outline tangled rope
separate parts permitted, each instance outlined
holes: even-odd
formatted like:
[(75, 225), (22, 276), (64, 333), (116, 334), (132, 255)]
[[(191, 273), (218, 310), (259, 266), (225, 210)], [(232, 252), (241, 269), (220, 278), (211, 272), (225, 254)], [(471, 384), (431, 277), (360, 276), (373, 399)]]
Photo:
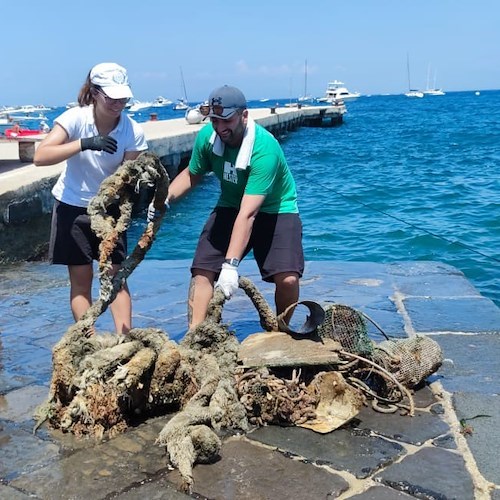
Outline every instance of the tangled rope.
[[(388, 344), (379, 348), (368, 339), (363, 318), (352, 309), (323, 310), (317, 303), (307, 301), (294, 304), (277, 318), (261, 293), (248, 278), (240, 277), (239, 284), (256, 308), (262, 328), (267, 332), (280, 332), (290, 339), (296, 334), (315, 337), (319, 346), (327, 344), (320, 339), (335, 338), (337, 361), (334, 365), (302, 366), (246, 366), (239, 355), (241, 346), (234, 333), (221, 320), (226, 296), (217, 288), (210, 303), (206, 320), (188, 332), (180, 343), (170, 340), (167, 333), (155, 328), (131, 329), (126, 336), (104, 334), (89, 336), (99, 315), (103, 313), (151, 246), (162, 219), (149, 223), (134, 249), (115, 276), (110, 275), (111, 264), (110, 257), (119, 236), (129, 226), (132, 209), (132, 196), (142, 185), (155, 186), (154, 206), (162, 210), (168, 191), (168, 177), (158, 158), (150, 153), (143, 153), (136, 160), (125, 162), (115, 174), (102, 183), (98, 196), (88, 205), (92, 228), (101, 239), (99, 267), (101, 287), (99, 297), (79, 321), (70, 327), (53, 349), (53, 373), (47, 402), (38, 408), (36, 428), (47, 419), (52, 427), (79, 435), (88, 435), (99, 439), (122, 432), (139, 417), (175, 413), (159, 434), (156, 443), (165, 447), (168, 458), (182, 475), (184, 491), (191, 492), (193, 484), (193, 464), (213, 461), (218, 457), (222, 445), (219, 435), (221, 431), (246, 431), (253, 425), (299, 425), (326, 433), (352, 419), (366, 399), (371, 399), (374, 408), (382, 412), (404, 409), (411, 415), (414, 410), (413, 400), (405, 382), (409, 379), (415, 384), (436, 365), (429, 361), (421, 372), (403, 369), (402, 360), (409, 352)], [(310, 315), (302, 328), (296, 333), (284, 322), (285, 315), (299, 304), (309, 307)], [(116, 219), (108, 215), (108, 208), (119, 200), (120, 213)], [(418, 356), (425, 358), (423, 349)]]
[[(90, 202), (88, 208), (92, 229), (101, 240), (99, 251), (100, 302), (96, 302), (96, 311), (91, 309), (88, 313), (89, 320), (95, 320), (114, 299), (127, 278), (142, 260), (152, 244), (157, 231), (161, 225), (162, 218), (165, 211), (164, 206), (168, 192), (169, 180), (167, 173), (157, 156), (148, 152), (143, 152), (137, 159), (124, 162), (120, 168), (101, 183), (99, 193)], [(148, 223), (144, 232), (131, 253), (125, 260), (115, 277), (111, 276), (110, 271), (112, 266), (111, 255), (121, 234), (129, 227), (133, 204), (131, 200), (132, 195), (138, 193), (142, 186), (155, 187), (153, 198), (153, 205), (163, 214), (154, 221)], [(107, 213), (108, 208), (116, 202), (120, 201), (119, 206), (120, 216), (116, 219)]]
[[(161, 224), (161, 218), (149, 223), (133, 250), (127, 257), (114, 277), (110, 275), (112, 251), (120, 234), (129, 227), (132, 208), (132, 194), (140, 189), (141, 185), (154, 186), (154, 206), (163, 206), (168, 192), (169, 178), (157, 156), (146, 152), (134, 160), (125, 161), (114, 174), (101, 183), (98, 195), (91, 200), (88, 209), (93, 229), (101, 239), (99, 268), (100, 296), (76, 323), (70, 326), (53, 350), (53, 374), (47, 402), (37, 410), (35, 429), (48, 418), (55, 427), (70, 428), (77, 434), (84, 433), (83, 429), (92, 428), (92, 434), (99, 436), (106, 430), (119, 433), (124, 427), (124, 420), (116, 415), (121, 414), (120, 387), (113, 384), (108, 386), (101, 382), (111, 370), (138, 351), (138, 345), (121, 345), (124, 338), (111, 335), (89, 337), (97, 319), (115, 298), (127, 278), (142, 260), (150, 247)], [(106, 212), (109, 206), (119, 200), (120, 215), (116, 220)], [(103, 406), (98, 401), (106, 401), (105, 424), (101, 415)], [(137, 359), (129, 365), (132, 372)], [(86, 401), (94, 401), (96, 408)], [(76, 420), (80, 425), (73, 425)]]
[(317, 393), (310, 391), (301, 377), (300, 370), (293, 370), (291, 379), (280, 377), (272, 373), (266, 367), (261, 369), (245, 371), (241, 368), (236, 375), (236, 383), (240, 399), (249, 417), (250, 423), (260, 426), (267, 424), (288, 424), (299, 425), (304, 423), (308, 420), (316, 417), (316, 408), (319, 402), (319, 397)]

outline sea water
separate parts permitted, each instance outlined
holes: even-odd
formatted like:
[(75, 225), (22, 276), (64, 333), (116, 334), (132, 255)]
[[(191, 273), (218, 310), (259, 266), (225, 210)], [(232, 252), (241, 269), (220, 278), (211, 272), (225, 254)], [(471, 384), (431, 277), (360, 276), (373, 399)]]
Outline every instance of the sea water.
[[(500, 91), (450, 92), (443, 96), (427, 96), (421, 99), (401, 95), (367, 96), (346, 103), (347, 111), (342, 125), (331, 128), (299, 128), (280, 139), (297, 184), (299, 207), (303, 223), (303, 241), (306, 260), (330, 260), (351, 261), (384, 262), (429, 260), (442, 262), (456, 267), (486, 296), (500, 306), (500, 288), (497, 283), (500, 258)], [(212, 176), (206, 176), (202, 184), (170, 210), (146, 259), (188, 259), (192, 257), (200, 231), (218, 196), (218, 181)], [(153, 111), (160, 119), (181, 118), (184, 113), (167, 108), (149, 108), (133, 115), (138, 122), (147, 121)], [(129, 232), (130, 245), (134, 244), (143, 229), (144, 216), (134, 220)], [(271, 104), (251, 101), (249, 107), (263, 107)], [(284, 105), (287, 100), (271, 100), (272, 104)], [(64, 110), (51, 112), (51, 119)]]
[[(288, 134), (281, 143), (297, 184), (299, 207), (303, 223), (303, 241), (306, 260), (332, 260), (349, 261), (389, 262), (427, 260), (438, 261), (454, 266), (464, 273), (480, 292), (500, 305), (500, 288), (497, 283), (500, 258), (500, 91), (481, 92), (479, 96), (471, 91), (414, 99), (401, 95), (363, 97), (346, 103), (347, 111), (342, 125), (332, 128), (301, 128)], [(200, 231), (218, 196), (218, 181), (208, 175), (199, 187), (171, 209), (146, 259), (183, 259), (192, 257)], [(130, 233), (130, 240), (136, 239), (142, 230), (144, 220), (136, 219)], [(251, 107), (262, 107), (262, 103), (252, 102)]]

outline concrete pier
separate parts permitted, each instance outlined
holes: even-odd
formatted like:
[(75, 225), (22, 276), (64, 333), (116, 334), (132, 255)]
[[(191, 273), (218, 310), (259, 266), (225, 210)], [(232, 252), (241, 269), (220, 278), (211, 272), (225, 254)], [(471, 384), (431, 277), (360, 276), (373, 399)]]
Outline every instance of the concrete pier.
[[(45, 254), (47, 246), (47, 236), (50, 232), (50, 215), (53, 204), (51, 190), (59, 175), (65, 166), (65, 162), (47, 167), (36, 167), (31, 163), (20, 162), (17, 142), (0, 142), (0, 262), (23, 260), (38, 260)], [(185, 118), (168, 120), (151, 120), (142, 124), (150, 150), (159, 156), (171, 179), (188, 163), (197, 133), (206, 122), (198, 124), (188, 124)], [(342, 123), (345, 105), (337, 106), (313, 106), (297, 108), (271, 108), (249, 109), (250, 116), (279, 138), (300, 126), (332, 126)]]
[[(17, 143), (0, 143), (0, 223), (6, 226), (19, 223), (50, 212), (52, 205), (50, 191), (58, 176), (64, 167), (65, 162), (48, 167), (39, 167), (19, 161)], [(205, 121), (198, 124), (188, 124), (184, 117), (170, 120), (152, 121), (140, 123), (144, 130), (150, 151), (159, 156), (171, 178), (175, 177), (179, 169), (186, 165), (189, 159), (197, 132), (205, 125)], [(250, 116), (276, 136), (280, 136), (301, 126), (330, 126), (342, 123), (342, 118), (346, 108), (342, 106), (315, 106), (296, 108), (271, 108), (249, 109)]]

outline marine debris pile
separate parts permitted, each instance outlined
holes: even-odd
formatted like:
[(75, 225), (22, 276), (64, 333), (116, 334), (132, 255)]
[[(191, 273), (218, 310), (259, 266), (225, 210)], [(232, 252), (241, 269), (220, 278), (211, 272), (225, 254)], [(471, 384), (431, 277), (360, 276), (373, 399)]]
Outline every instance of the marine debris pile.
[[(441, 351), (437, 343), (425, 337), (374, 343), (368, 337), (365, 316), (348, 306), (332, 304), (325, 309), (310, 300), (293, 305), (306, 305), (310, 312), (304, 327), (295, 333), (283, 322), (284, 314), (277, 318), (259, 291), (249, 279), (241, 276), (239, 284), (256, 308), (264, 332), (249, 335), (241, 344), (232, 330), (221, 321), (225, 297), (221, 291), (216, 290), (205, 321), (188, 332), (179, 344), (170, 340), (167, 333), (159, 329), (133, 329), (125, 336), (110, 334), (92, 334), (95, 322), (113, 300), (126, 279), (141, 260), (151, 245), (162, 219), (149, 223), (135, 248), (114, 278), (109, 276), (110, 256), (119, 235), (130, 223), (132, 193), (142, 185), (155, 186), (154, 205), (161, 210), (167, 194), (168, 178), (159, 160), (153, 154), (143, 153), (137, 160), (125, 162), (116, 174), (103, 183), (99, 194), (89, 206), (92, 227), (102, 237), (100, 266), (101, 296), (80, 320), (70, 327), (53, 349), (53, 371), (48, 400), (37, 411), (37, 426), (47, 420), (51, 426), (81, 436), (110, 437), (124, 431), (140, 417), (172, 414), (170, 419), (158, 436), (157, 444), (165, 447), (169, 459), (182, 475), (185, 490), (190, 491), (193, 483), (192, 470), (194, 464), (214, 461), (220, 453), (222, 432), (246, 432), (253, 427), (269, 424), (302, 426), (318, 432), (329, 432), (348, 422), (370, 399), (375, 409), (385, 412), (401, 411), (412, 416), (414, 407), (410, 389), (420, 383), (441, 365)], [(116, 220), (107, 214), (107, 207), (120, 200), (120, 216)]]

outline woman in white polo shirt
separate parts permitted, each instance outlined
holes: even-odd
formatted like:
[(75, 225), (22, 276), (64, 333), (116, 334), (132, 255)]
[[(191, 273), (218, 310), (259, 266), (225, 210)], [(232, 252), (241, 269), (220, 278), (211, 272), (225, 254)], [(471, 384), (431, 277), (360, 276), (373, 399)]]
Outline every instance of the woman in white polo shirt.
[[(66, 166), (52, 190), (55, 200), (53, 212), (49, 252), (50, 263), (67, 265), (70, 279), (70, 304), (75, 321), (79, 320), (92, 303), (93, 260), (97, 260), (99, 240), (91, 229), (87, 208), (90, 200), (96, 195), (103, 180), (116, 171), (123, 161), (135, 159), (147, 146), (144, 134), (140, 126), (123, 111), (128, 100), (133, 97), (125, 68), (114, 63), (101, 63), (91, 69), (79, 93), (78, 100), (79, 106), (69, 109), (56, 119), (53, 128), (37, 149), (34, 160), (36, 166), (47, 166), (66, 161)], [(111, 305), (111, 309), (117, 333), (126, 333), (131, 327), (131, 298), (126, 284)], [(126, 234), (123, 234), (112, 255), (113, 273), (117, 272), (127, 253)]]

